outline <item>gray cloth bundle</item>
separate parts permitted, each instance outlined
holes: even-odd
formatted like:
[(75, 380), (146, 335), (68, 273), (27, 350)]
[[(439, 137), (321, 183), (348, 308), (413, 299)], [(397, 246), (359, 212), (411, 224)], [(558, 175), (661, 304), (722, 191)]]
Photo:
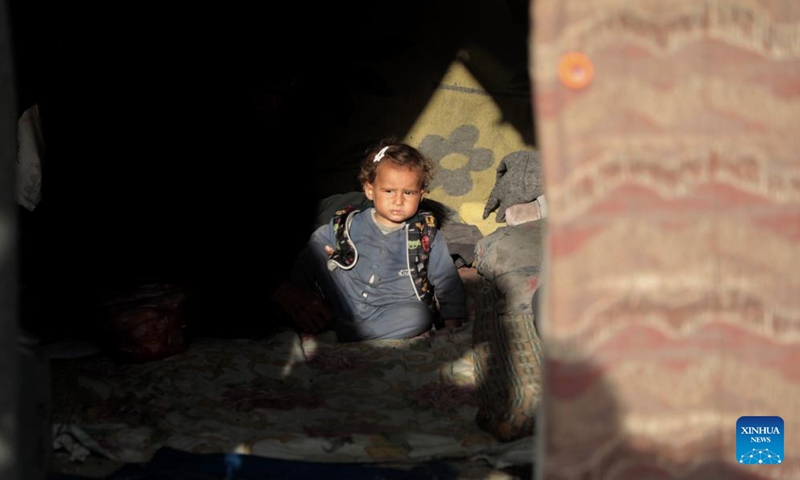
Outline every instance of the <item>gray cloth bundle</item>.
[(496, 219), (498, 223), (505, 221), (505, 209), (514, 205), (531, 202), (544, 193), (543, 182), (541, 171), (540, 156), (538, 152), (523, 150), (510, 153), (503, 158), (497, 168), (496, 184), (490, 194), (483, 213), (483, 218), (486, 219), (492, 211), (497, 210)]

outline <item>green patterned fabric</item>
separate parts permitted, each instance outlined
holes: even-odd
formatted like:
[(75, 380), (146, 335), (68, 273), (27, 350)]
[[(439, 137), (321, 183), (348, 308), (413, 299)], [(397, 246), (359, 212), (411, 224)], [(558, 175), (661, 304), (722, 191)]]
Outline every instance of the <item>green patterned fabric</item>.
[(498, 440), (509, 441), (533, 435), (537, 410), (542, 396), (543, 358), (542, 343), (535, 326), (532, 298), (539, 285), (539, 274), (542, 257), (542, 240), (544, 236), (544, 224), (538, 221), (513, 227), (502, 228), (481, 240), (476, 247), (477, 269), (481, 279), (476, 301), (477, 307), (473, 331), (474, 352), (473, 359), (478, 390), (478, 410), (475, 421), (481, 428), (493, 434)]

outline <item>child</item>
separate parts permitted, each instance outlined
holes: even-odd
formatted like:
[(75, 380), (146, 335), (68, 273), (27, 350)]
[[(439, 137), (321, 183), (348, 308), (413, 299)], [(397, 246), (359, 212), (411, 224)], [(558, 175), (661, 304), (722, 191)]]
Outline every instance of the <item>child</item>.
[[(436, 234), (437, 222), (431, 213), (418, 209), (432, 176), (433, 164), (413, 147), (386, 138), (362, 160), (358, 179), (371, 206), (349, 206), (337, 212), (333, 219), (313, 232), (306, 248), (297, 261), (291, 277), (291, 285), (282, 286), (273, 298), (278, 301), (301, 329), (316, 332), (333, 323), (339, 341), (346, 342), (375, 339), (400, 339), (413, 337), (429, 330), (436, 323), (450, 327), (460, 325), (466, 316), (465, 297), (462, 283), (443, 236)], [(312, 290), (319, 291), (318, 297), (308, 293)]]

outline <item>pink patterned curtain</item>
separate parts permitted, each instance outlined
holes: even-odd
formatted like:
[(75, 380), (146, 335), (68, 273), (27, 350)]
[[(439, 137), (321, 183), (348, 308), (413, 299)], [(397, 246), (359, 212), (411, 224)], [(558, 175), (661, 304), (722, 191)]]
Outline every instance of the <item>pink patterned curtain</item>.
[[(543, 156), (550, 212), (543, 334), (546, 350), (546, 395), (540, 434), (541, 479), (612, 479), (689, 478), (693, 479), (800, 478), (800, 19), (800, 0), (532, 0), (530, 50), (538, 142)], [(743, 416), (781, 416), (785, 453), (779, 465), (750, 465), (737, 455), (737, 420)]]

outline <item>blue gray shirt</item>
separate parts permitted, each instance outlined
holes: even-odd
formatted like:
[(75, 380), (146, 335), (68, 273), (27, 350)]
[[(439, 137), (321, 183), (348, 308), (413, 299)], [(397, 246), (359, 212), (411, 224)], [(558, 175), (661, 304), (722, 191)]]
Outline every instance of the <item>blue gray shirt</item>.
[[(357, 249), (358, 257), (354, 266), (348, 270), (340, 268), (330, 271), (327, 267), (328, 256), (325, 251), (325, 246), (334, 246), (336, 239), (331, 221), (314, 231), (305, 251), (293, 273), (292, 281), (301, 285), (316, 285), (323, 293), (337, 319), (360, 323), (383, 317), (386, 309), (403, 302), (420, 302), (414, 287), (408, 263), (406, 227), (385, 233), (377, 225), (372, 214), (372, 208), (355, 214), (350, 225), (350, 236)], [(428, 280), (434, 291), (442, 318), (466, 318), (465, 295), (462, 282), (442, 235), (436, 235), (433, 240), (427, 266)]]

